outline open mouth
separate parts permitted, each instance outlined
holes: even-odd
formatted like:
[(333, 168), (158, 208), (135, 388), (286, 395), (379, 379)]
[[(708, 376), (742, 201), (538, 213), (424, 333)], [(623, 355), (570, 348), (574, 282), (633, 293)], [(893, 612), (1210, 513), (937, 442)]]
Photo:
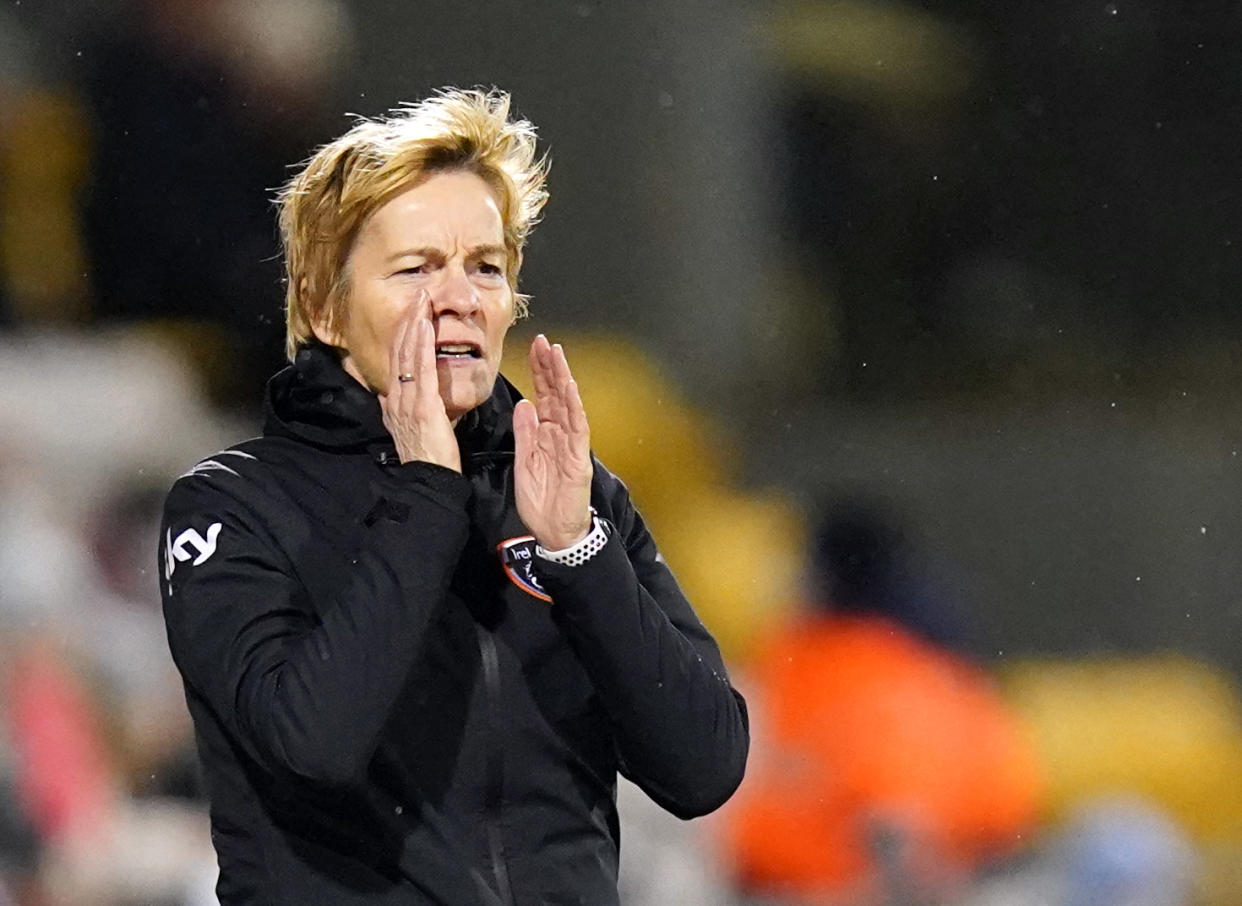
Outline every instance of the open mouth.
[(467, 342), (465, 343), (437, 343), (435, 348), (437, 360), (455, 360), (482, 359), (482, 349), (476, 344)]

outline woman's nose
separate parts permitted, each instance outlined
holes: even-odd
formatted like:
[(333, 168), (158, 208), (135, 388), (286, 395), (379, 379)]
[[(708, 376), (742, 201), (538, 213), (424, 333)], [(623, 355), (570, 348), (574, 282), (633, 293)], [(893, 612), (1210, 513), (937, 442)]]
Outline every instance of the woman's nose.
[(480, 301), (476, 290), (463, 269), (450, 267), (445, 269), (443, 283), (432, 292), (432, 309), (436, 315), (451, 313), (462, 315), (471, 313), (478, 308)]

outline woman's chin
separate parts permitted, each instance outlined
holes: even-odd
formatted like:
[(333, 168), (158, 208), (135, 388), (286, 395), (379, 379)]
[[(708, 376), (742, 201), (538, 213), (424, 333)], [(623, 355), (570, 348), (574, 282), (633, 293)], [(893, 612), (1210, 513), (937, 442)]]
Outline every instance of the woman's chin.
[(483, 403), (490, 396), (491, 382), (486, 381), (486, 375), (481, 373), (475, 375), (455, 374), (445, 381), (445, 375), (441, 371), (440, 391), (447, 415), (454, 422), (468, 412)]

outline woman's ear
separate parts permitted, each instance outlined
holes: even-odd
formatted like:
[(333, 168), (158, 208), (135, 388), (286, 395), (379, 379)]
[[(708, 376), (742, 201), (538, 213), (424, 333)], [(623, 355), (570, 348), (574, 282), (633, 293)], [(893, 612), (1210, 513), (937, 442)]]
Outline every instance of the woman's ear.
[[(342, 338), (337, 320), (333, 313), (333, 306), (329, 303), (325, 303), (311, 314), (310, 319), (312, 332), (319, 341), (329, 346), (340, 347)], [(299, 283), (299, 293), (305, 306), (308, 290), (308, 281), (304, 276)]]
[(325, 311), (316, 314), (312, 319), (311, 324), (312, 331), (317, 339), (326, 345), (337, 347), (341, 346), (341, 335), (334, 323), (334, 319)]

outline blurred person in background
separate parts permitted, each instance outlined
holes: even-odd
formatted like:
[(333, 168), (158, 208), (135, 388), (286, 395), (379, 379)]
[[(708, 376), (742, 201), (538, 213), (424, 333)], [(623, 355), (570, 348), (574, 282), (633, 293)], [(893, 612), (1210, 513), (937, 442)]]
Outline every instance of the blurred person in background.
[[(160, 903), (180, 904), (191, 891), (186, 877), (203, 871), (211, 852), (202, 809), (193, 800), (196, 784), (186, 768), (185, 751), (192, 743), (173, 665), (164, 648), (157, 597), (150, 585), (149, 551), (158, 531), (159, 509), (152, 506), (150, 492), (123, 488), (101, 501), (90, 525), (68, 515), (12, 448), (0, 451), (0, 683), (0, 874), (18, 903), (79, 902), (113, 906)], [(141, 567), (137, 559), (139, 546), (146, 548)]]
[(677, 586), (621, 482), (590, 456), (587, 418), (563, 352), (540, 335), (529, 350), (535, 401), (523, 400), (498, 373), (504, 338), (525, 300), (515, 292), (524, 244), (547, 198), (532, 125), (510, 118), (507, 94), (448, 90), (383, 119), (365, 120), (317, 152), (279, 197), (288, 279), (288, 351), (293, 363), (269, 382), (265, 435), (203, 460), (175, 484), (166, 503), (160, 567), (169, 640), (195, 724), (220, 864), (221, 903), (445, 904), (618, 903), (616, 773), (625, 774), (662, 806), (683, 819), (710, 812), (740, 783), (749, 743), (745, 705), (728, 681), (718, 648)]
[(1035, 827), (1040, 781), (1035, 758), (1017, 723), (987, 677), (962, 652), (966, 624), (949, 599), (913, 574), (904, 534), (873, 504), (828, 506), (816, 530), (812, 554), (816, 585), (810, 605), (764, 645), (749, 676), (756, 709), (756, 750), (753, 768), (738, 798), (722, 815), (728, 855), (745, 894), (799, 904), (932, 904), (953, 902), (977, 870), (1018, 850)]
[(274, 290), (280, 281), (279, 247), (268, 200), (270, 189), (286, 180), (286, 162), (297, 158), (321, 131), (334, 79), (349, 50), (351, 28), (346, 9), (338, 0), (127, 0), (87, 38), (78, 61), (78, 86), (89, 120), (89, 162), (82, 227), (93, 292), (92, 319), (108, 323), (140, 323), (154, 327), (203, 373), (220, 403), (258, 407), (258, 386), (278, 366), (282, 323)]

